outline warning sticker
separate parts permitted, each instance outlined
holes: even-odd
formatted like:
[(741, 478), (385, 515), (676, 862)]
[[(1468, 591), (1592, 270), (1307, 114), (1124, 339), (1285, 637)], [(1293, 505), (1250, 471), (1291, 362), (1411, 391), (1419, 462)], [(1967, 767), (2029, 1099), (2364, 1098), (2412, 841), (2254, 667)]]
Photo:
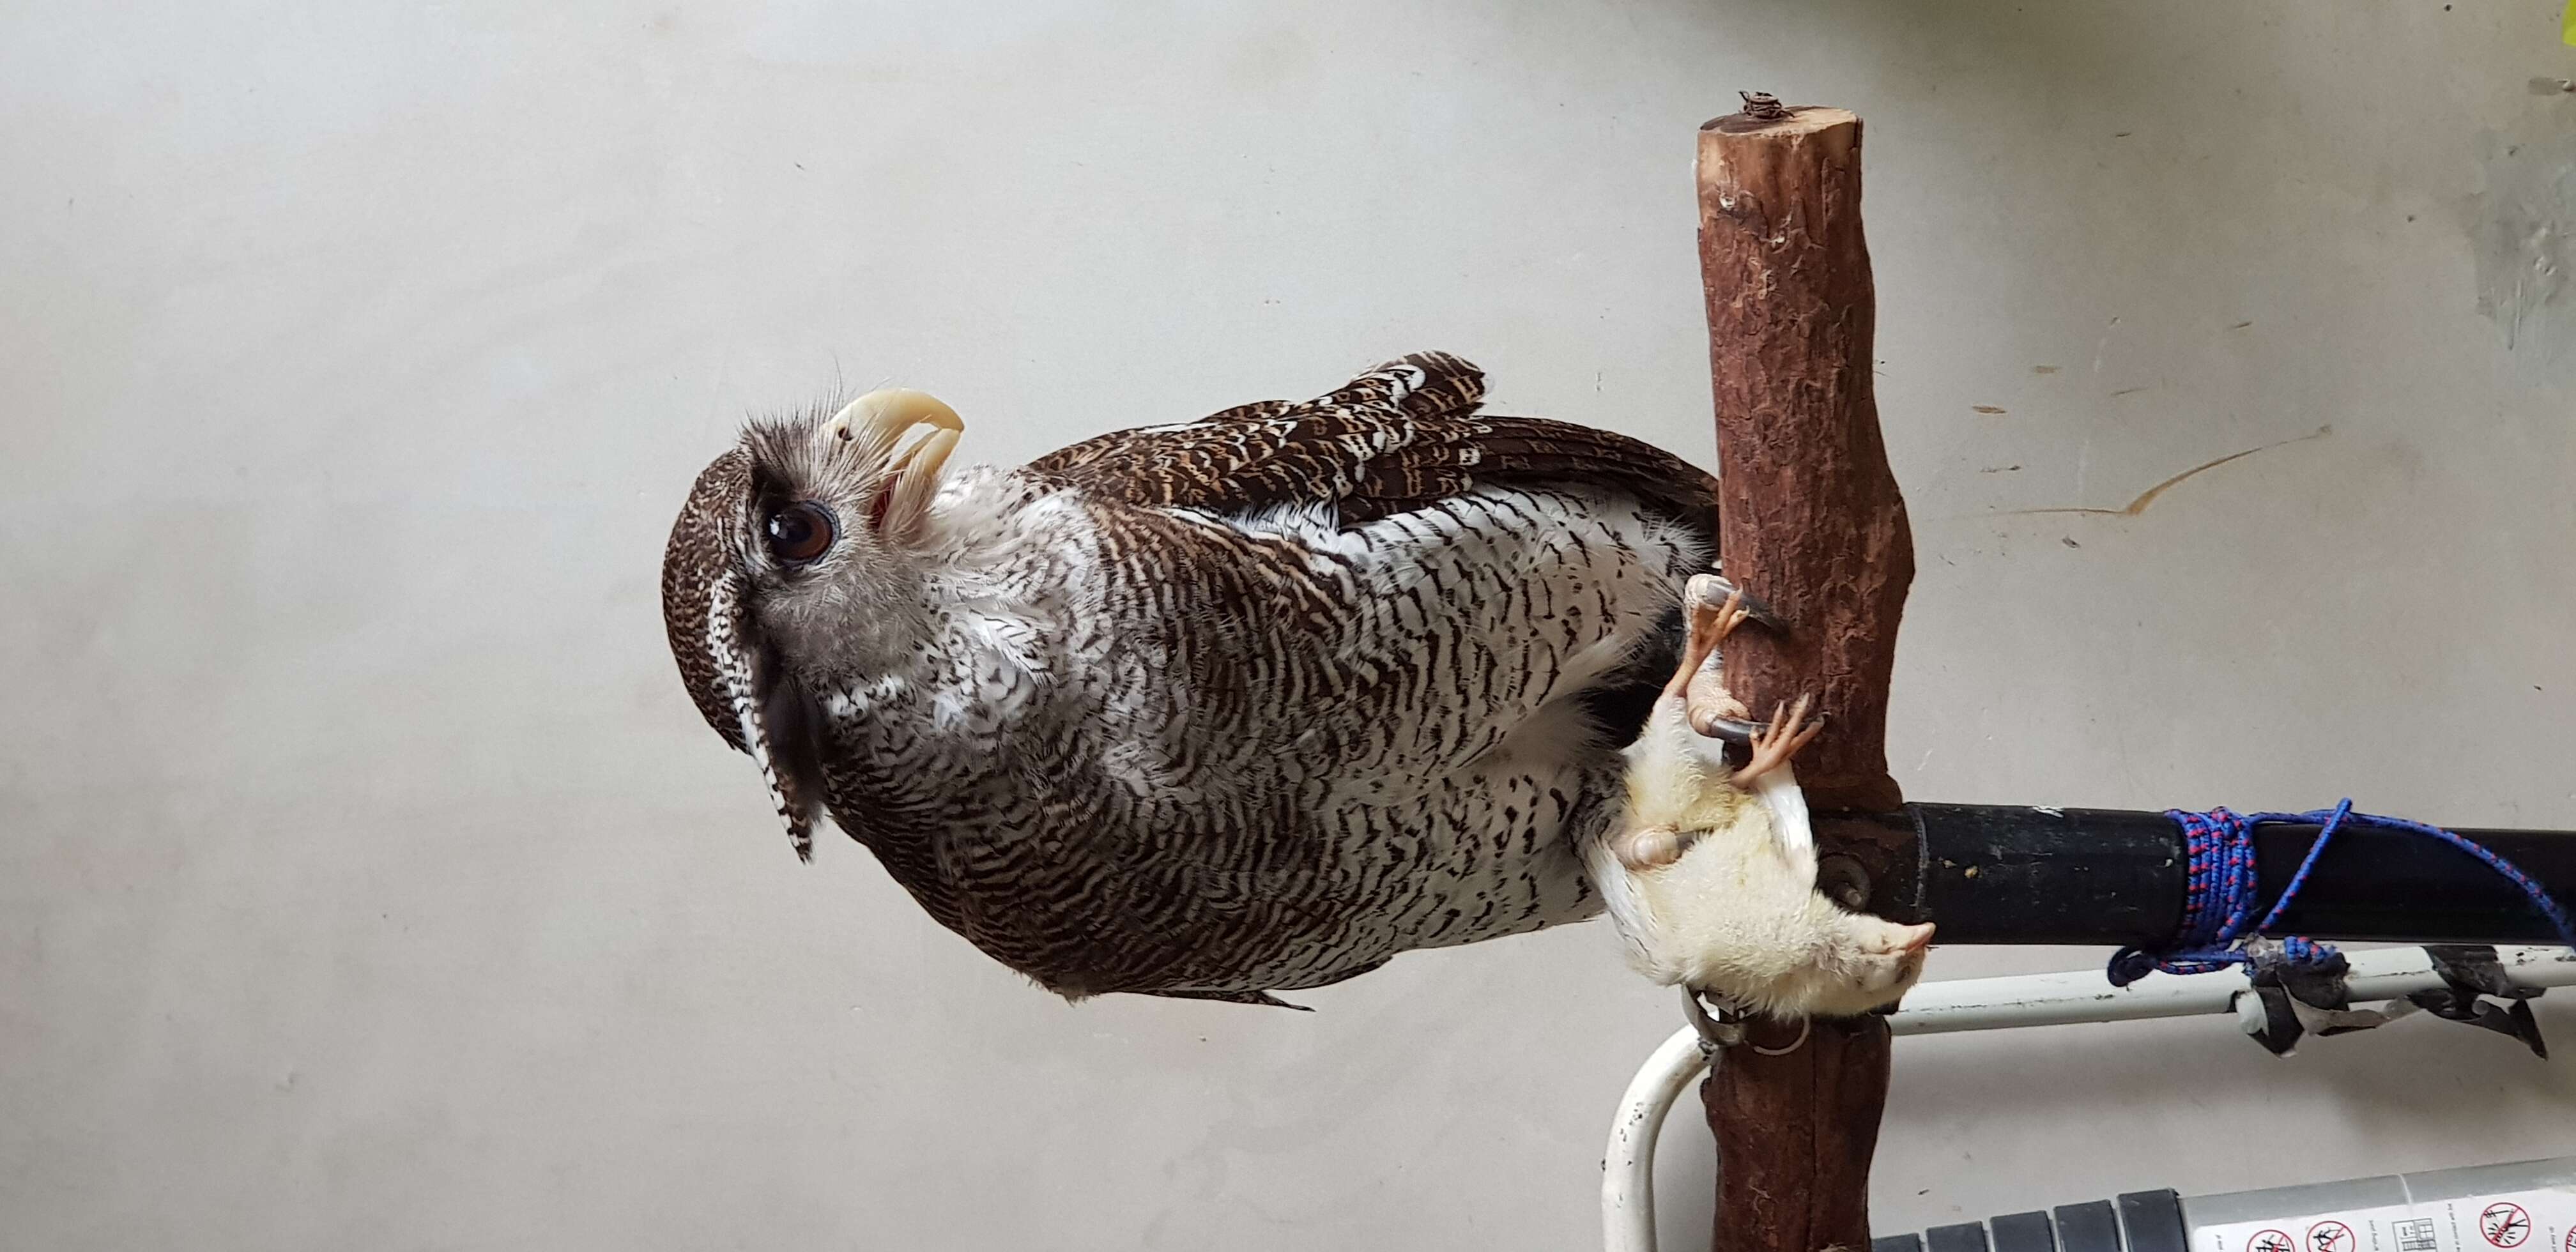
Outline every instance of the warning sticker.
[(2486, 1242), (2498, 1249), (2510, 1249), (2518, 1247), (2528, 1239), (2532, 1230), (2529, 1212), (2517, 1203), (2499, 1201), (2488, 1206), (2479, 1215), (2479, 1229)]
[(2550, 1189), (2512, 1192), (2257, 1220), (2195, 1228), (2190, 1252), (2576, 1252), (2576, 1191)]

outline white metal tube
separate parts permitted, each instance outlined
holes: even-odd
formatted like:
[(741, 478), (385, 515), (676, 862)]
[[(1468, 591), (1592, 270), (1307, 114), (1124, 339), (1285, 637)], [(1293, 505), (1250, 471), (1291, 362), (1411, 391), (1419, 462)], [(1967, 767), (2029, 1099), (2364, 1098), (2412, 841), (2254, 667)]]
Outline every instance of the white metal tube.
[[(1924, 983), (1912, 990), (1889, 1025), (1899, 1035), (2230, 1013), (2248, 986), (2242, 976), (2151, 974), (2125, 988), (2112, 987), (2099, 969), (2064, 973)], [(2347, 989), (2354, 1004), (2384, 1001), (2443, 986), (2425, 949), (2410, 947), (2348, 953)], [(2499, 947), (2498, 960), (2512, 982), (2534, 988), (2576, 985), (2576, 951), (2553, 947)]]
[[(2153, 973), (2125, 988), (2114, 988), (2099, 970), (1924, 983), (1912, 990), (1889, 1024), (1897, 1036), (1991, 1029), (2232, 1013), (2249, 984), (2234, 972), (2181, 976)], [(1659, 1045), (1631, 1080), (1609, 1140), (1602, 1191), (1604, 1240), (1607, 1252), (1656, 1252), (1652, 1179), (1656, 1139), (1674, 1100), (1705, 1067), (1696, 1032), (1686, 1027)], [(2444, 985), (2425, 950), (2419, 947), (2348, 952), (2347, 988), (2355, 1005), (2385, 1001)], [(2576, 986), (2576, 950), (2556, 947), (2497, 947), (2497, 958), (2511, 983), (2528, 988)]]
[(1656, 1252), (1652, 1165), (1656, 1143), (1670, 1107), (1705, 1066), (1696, 1032), (1686, 1027), (1660, 1045), (1632, 1079), (1622, 1100), (1620, 1116), (1611, 1133), (1602, 1188), (1605, 1247), (1611, 1252)]

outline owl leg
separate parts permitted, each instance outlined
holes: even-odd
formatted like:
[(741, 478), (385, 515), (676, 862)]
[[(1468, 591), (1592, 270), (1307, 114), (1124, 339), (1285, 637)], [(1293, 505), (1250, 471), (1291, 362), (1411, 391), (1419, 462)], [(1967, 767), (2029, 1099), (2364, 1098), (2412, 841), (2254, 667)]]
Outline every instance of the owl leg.
[(1687, 626), (1686, 641), (1681, 661), (1664, 691), (1664, 696), (1696, 699), (1700, 686), (1696, 681), (1704, 669), (1714, 670), (1709, 663), (1720, 641), (1750, 615), (1742, 606), (1743, 593), (1716, 576), (1703, 574), (1692, 578), (1686, 588), (1684, 602)]
[(1688, 721), (1696, 732), (1740, 743), (1747, 743), (1761, 727), (1747, 720), (1750, 712), (1726, 689), (1721, 665), (1712, 659), (1718, 645), (1746, 620), (1763, 620), (1749, 604), (1749, 596), (1716, 574), (1695, 575), (1687, 585), (1684, 598), (1689, 633), (1683, 664), (1666, 693), (1685, 696)]

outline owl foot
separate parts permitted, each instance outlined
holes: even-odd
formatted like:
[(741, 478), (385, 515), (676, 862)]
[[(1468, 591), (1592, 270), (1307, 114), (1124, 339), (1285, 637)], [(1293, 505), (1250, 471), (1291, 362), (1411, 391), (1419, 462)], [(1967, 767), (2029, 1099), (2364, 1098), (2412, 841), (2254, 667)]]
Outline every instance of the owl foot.
[(1690, 578), (1684, 594), (1687, 636), (1681, 660), (1663, 693), (1667, 697), (1686, 697), (1698, 702), (1703, 671), (1715, 669), (1709, 663), (1719, 643), (1750, 615), (1743, 607), (1743, 593), (1710, 573)]
[(1822, 715), (1809, 719), (1810, 697), (1801, 695), (1792, 707), (1776, 710), (1767, 727), (1747, 720), (1750, 712), (1724, 685), (1722, 668), (1710, 661), (1718, 645), (1747, 620), (1778, 621), (1765, 609), (1757, 615), (1745, 593), (1714, 574), (1701, 574), (1688, 581), (1684, 597), (1688, 635), (1682, 663), (1665, 693), (1684, 695), (1688, 722), (1697, 733), (1753, 746), (1753, 760), (1735, 774), (1735, 785), (1743, 786), (1785, 762), (1822, 729)]
[(1801, 694), (1793, 704), (1776, 709), (1770, 722), (1751, 736), (1752, 759), (1734, 774), (1733, 783), (1744, 788), (1764, 774), (1786, 763), (1796, 751), (1814, 738), (1823, 728), (1822, 714), (1809, 718), (1810, 696)]
[[(1785, 634), (1791, 630), (1790, 624), (1774, 609), (1764, 601), (1747, 593), (1742, 595), (1741, 605), (1747, 612), (1750, 619), (1769, 629)], [(1695, 576), (1689, 581), (1694, 585), (1709, 588), (1708, 599), (1713, 602), (1739, 592), (1739, 588), (1724, 576), (1722, 570), (1708, 574)]]
[(1750, 711), (1727, 690), (1721, 665), (1710, 659), (1720, 643), (1748, 620), (1783, 629), (1776, 615), (1718, 575), (1704, 574), (1690, 579), (1683, 594), (1688, 633), (1683, 664), (1666, 693), (1685, 696), (1688, 722), (1696, 732), (1739, 744), (1749, 743), (1762, 727), (1748, 720)]

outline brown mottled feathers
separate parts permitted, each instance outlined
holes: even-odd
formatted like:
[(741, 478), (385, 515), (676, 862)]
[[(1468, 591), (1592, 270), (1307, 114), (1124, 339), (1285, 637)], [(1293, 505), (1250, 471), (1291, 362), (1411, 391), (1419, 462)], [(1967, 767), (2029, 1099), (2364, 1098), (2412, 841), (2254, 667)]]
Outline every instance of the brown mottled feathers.
[(1095, 500), (1236, 514), (1284, 506), (1331, 504), (1346, 527), (1418, 509), (1484, 485), (1536, 488), (1615, 488), (1713, 539), (1718, 485), (1712, 477), (1667, 452), (1623, 435), (1550, 420), (1480, 414), (1485, 382), (1476, 366), (1447, 353), (1425, 352), (1381, 365), (1341, 388), (1309, 402), (1271, 401), (1242, 405), (1191, 423), (1111, 432), (1030, 462), (1026, 472), (1077, 489)]
[[(1123, 992), (1276, 1005), (1271, 992), (1329, 985), (1400, 952), (1526, 932), (1599, 910), (1578, 849), (1616, 807), (1623, 742), (1679, 661), (1678, 585), (1711, 559), (1717, 484), (1681, 459), (1625, 436), (1552, 421), (1482, 414), (1483, 376), (1457, 357), (1428, 352), (1387, 363), (1318, 399), (1248, 404), (1192, 422), (1115, 432), (1045, 455), (1016, 472), (956, 479), (941, 497), (952, 511), (936, 559), (845, 563), (833, 602), (757, 562), (760, 480), (799, 453), (756, 429), (701, 476), (672, 534), (663, 571), (666, 623), (680, 671), (708, 723), (755, 759), (793, 838), (824, 808), (944, 927), (1068, 998)], [(921, 608), (919, 637), (854, 628), (872, 597)]]
[(720, 694), (716, 660), (705, 645), (712, 601), (710, 590), (729, 567), (729, 544), (740, 526), (739, 503), (746, 495), (752, 468), (751, 456), (737, 447), (716, 458), (698, 477), (667, 541), (661, 586), (666, 632), (685, 685), (706, 722), (738, 751), (747, 750), (740, 723)]

